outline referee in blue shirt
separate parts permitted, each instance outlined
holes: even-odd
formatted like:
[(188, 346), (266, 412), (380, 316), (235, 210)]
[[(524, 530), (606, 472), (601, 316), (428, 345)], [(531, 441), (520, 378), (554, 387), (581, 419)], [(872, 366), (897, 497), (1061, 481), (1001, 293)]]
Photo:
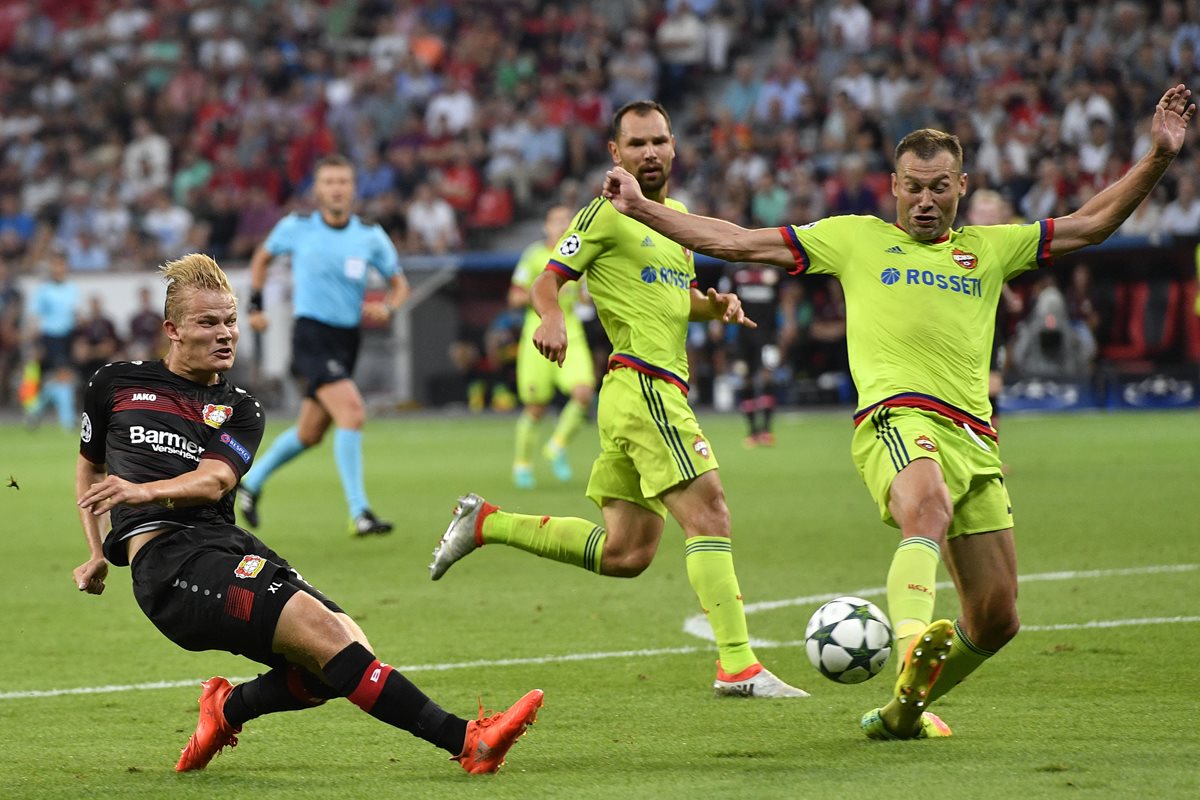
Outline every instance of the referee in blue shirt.
[[(238, 505), (251, 528), (259, 526), (258, 501), (264, 484), (275, 470), (322, 440), (332, 423), (334, 427), (334, 456), (349, 508), (353, 536), (389, 533), (393, 523), (377, 518), (370, 508), (364, 486), (361, 446), (365, 413), (363, 398), (352, 378), (360, 344), (360, 321), (385, 322), (406, 300), (410, 290), (392, 243), (379, 224), (367, 224), (352, 212), (355, 199), (355, 175), (352, 163), (342, 155), (331, 155), (320, 160), (315, 167), (313, 190), (318, 211), (310, 214), (290, 214), (279, 221), (251, 258), (250, 325), (259, 332), (268, 326), (262, 295), (269, 261), (275, 256), (289, 254), (293, 273), (293, 300), (292, 373), (305, 382), (305, 393), (296, 424), (279, 435), (243, 478), (238, 493)], [(390, 283), (384, 302), (364, 302), (368, 269), (374, 269)]]

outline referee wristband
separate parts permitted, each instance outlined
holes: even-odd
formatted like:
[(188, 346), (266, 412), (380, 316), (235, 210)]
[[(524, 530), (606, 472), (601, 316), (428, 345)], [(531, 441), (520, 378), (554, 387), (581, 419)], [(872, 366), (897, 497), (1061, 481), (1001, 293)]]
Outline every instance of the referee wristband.
[(250, 313), (263, 312), (263, 292), (259, 289), (250, 289), (249, 309)]

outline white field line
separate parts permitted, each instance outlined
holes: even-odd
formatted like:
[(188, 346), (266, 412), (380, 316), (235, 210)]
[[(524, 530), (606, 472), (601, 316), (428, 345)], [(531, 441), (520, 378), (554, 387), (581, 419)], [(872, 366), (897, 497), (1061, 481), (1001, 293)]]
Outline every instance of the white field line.
[[(420, 664), (395, 666), (402, 673), (435, 672), (475, 668), (554, 664), (624, 658), (641, 658), (707, 652), (710, 646), (696, 646), (568, 654), (520, 658), (476, 660), (435, 664)], [(163, 681), (56, 689), (0, 692), (0, 700), (29, 699), (193, 687), (198, 686), (202, 678)], [(1044, 625), (1022, 625), (1023, 633), (1055, 631), (1103, 629), (1128, 626), (1191, 623), (1200, 622), (1200, 615), (1095, 621)], [(1046, 573), (1022, 576), (1019, 581), (1026, 582), (1193, 571), (1200, 569), (1200, 564), (1184, 564), (1125, 569)], [(769, 601), (746, 605), (747, 613), (798, 605), (817, 603), (847, 594), (863, 597), (878, 596), (885, 593), (885, 588), (863, 588), (853, 592), (829, 593), (780, 601)], [(755, 640), (755, 646), (763, 648), (804, 646), (803, 640), (781, 641)], [(704, 624), (702, 633), (688, 628), (697, 617), (688, 618), (684, 631), (711, 641), (711, 631), (702, 615), (697, 615)], [(235, 683), (253, 679), (249, 676), (230, 678)], [(938, 588), (947, 588), (951, 584), (943, 582)]]
[[(1059, 571), (1018, 576), (1018, 581), (1022, 583), (1071, 580), (1093, 578), (1118, 577), (1153, 574), (1190, 572), (1200, 569), (1200, 564), (1177, 564), (1103, 570)], [(746, 604), (745, 609), (747, 614), (795, 606), (816, 606), (836, 597), (850, 595), (866, 599), (886, 595), (886, 587), (870, 587), (846, 591), (824, 593), (795, 598)], [(683, 624), (684, 632), (703, 640), (714, 643), (715, 639), (706, 617), (702, 613), (689, 616)], [(751, 644), (755, 647), (781, 646), (781, 643), (751, 637)], [(935, 584), (938, 590), (953, 588), (953, 582), (945, 581)], [(1037, 631), (1038, 627), (1022, 625), (1022, 631)]]

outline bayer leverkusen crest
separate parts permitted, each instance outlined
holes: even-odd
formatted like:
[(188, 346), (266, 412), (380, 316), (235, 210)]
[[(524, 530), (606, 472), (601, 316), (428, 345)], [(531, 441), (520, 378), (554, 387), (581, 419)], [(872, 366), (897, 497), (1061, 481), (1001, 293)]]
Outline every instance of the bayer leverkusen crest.
[(976, 255), (972, 253), (957, 249), (952, 250), (952, 258), (959, 266), (969, 270), (976, 268), (978, 259)]
[(202, 414), (203, 422), (208, 426), (215, 428), (219, 428), (232, 416), (232, 409), (230, 406), (214, 404), (207, 404), (203, 407)]

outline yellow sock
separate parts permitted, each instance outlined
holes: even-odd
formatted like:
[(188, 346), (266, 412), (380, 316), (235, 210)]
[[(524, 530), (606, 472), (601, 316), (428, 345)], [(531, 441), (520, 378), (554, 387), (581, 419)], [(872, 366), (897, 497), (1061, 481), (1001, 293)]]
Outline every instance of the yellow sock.
[(954, 627), (954, 635), (950, 649), (939, 676), (930, 691), (928, 702), (931, 703), (951, 690), (993, 655), (996, 651), (987, 651), (974, 644), (962, 629), (961, 621), (956, 621)]
[(685, 541), (685, 557), (689, 580), (698, 597), (716, 638), (721, 668), (726, 673), (735, 674), (758, 662), (749, 642), (743, 602), (733, 565), (731, 543), (729, 537), (713, 536), (695, 536)]
[(537, 422), (527, 411), (522, 411), (516, 425), (514, 464), (529, 464), (531, 460), (535, 430)]
[(584, 420), (586, 413), (586, 407), (573, 399), (568, 401), (560, 413), (551, 441), (556, 447), (561, 448), (565, 447)]
[(481, 530), (483, 542), (505, 544), (533, 553), (539, 556), (581, 567), (598, 574), (601, 572), (601, 561), (606, 533), (605, 529), (584, 519), (526, 515), (495, 511), (485, 517)]
[(899, 673), (911, 641), (931, 623), (936, 593), (935, 589), (937, 568), (940, 558), (940, 548), (935, 541), (922, 537), (910, 537), (902, 540), (894, 554), (887, 580), (888, 613), (893, 625), (895, 637), (894, 662)]

